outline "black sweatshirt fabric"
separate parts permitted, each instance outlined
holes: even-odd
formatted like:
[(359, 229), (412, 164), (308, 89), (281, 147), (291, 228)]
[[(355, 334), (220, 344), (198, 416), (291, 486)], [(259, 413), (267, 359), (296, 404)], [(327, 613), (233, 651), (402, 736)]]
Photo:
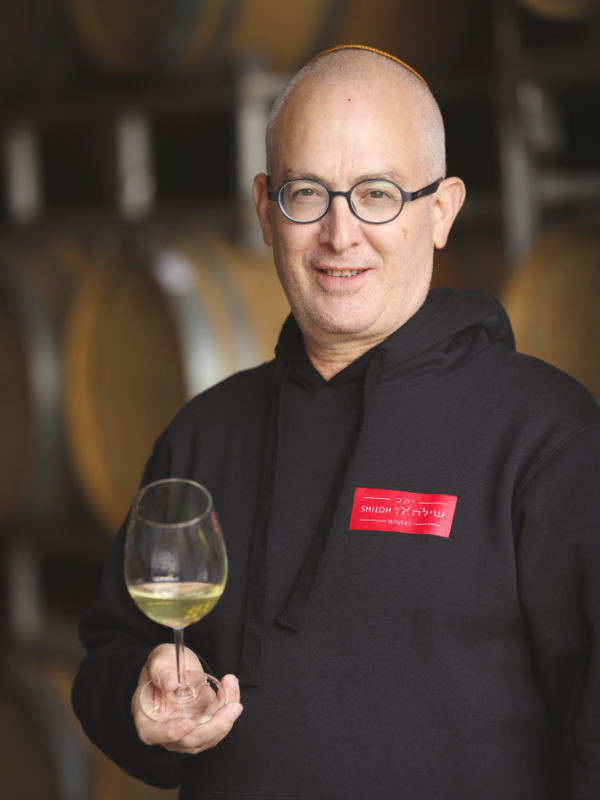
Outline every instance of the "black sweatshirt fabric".
[[(128, 773), (159, 787), (181, 786), (181, 800), (433, 800), (598, 800), (600, 796), (600, 540), (597, 509), (600, 486), (600, 410), (589, 394), (568, 376), (535, 359), (516, 353), (508, 320), (498, 302), (482, 291), (435, 289), (406, 325), (327, 382), (314, 370), (304, 351), (301, 334), (292, 316), (284, 325), (274, 361), (233, 376), (189, 402), (156, 443), (142, 482), (170, 476), (190, 477), (211, 489), (227, 545), (231, 570), (223, 597), (209, 616), (186, 630), (186, 641), (218, 677), (229, 672), (244, 676), (243, 713), (225, 740), (195, 757), (141, 744), (133, 726), (130, 703), (142, 665), (153, 646), (171, 639), (171, 631), (146, 619), (127, 594), (123, 577), (124, 529), (115, 541), (98, 601), (81, 623), (81, 639), (88, 650), (73, 689), (74, 708), (88, 736)], [(355, 502), (356, 487), (375, 491), (369, 497), (417, 497), (410, 515), (416, 527), (351, 527), (351, 521), (383, 500)], [(438, 494), (457, 500), (448, 535), (432, 535), (433, 508)]]

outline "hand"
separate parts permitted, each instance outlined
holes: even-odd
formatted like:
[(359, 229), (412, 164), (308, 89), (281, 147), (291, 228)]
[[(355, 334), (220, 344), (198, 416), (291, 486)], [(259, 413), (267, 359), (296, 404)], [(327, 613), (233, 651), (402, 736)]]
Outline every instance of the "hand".
[[(226, 694), (225, 704), (215, 712), (211, 720), (198, 725), (189, 720), (173, 720), (161, 723), (149, 719), (142, 710), (139, 703), (139, 695), (144, 685), (150, 680), (162, 691), (174, 691), (177, 687), (177, 680), (175, 646), (171, 644), (161, 644), (152, 651), (141, 671), (137, 688), (132, 699), (131, 707), (137, 732), (142, 742), (148, 745), (160, 744), (167, 750), (185, 753), (193, 755), (214, 746), (226, 736), (243, 709), (240, 703), (239, 683), (235, 675), (226, 675), (221, 682)], [(202, 665), (196, 655), (185, 647), (185, 671), (203, 671)]]

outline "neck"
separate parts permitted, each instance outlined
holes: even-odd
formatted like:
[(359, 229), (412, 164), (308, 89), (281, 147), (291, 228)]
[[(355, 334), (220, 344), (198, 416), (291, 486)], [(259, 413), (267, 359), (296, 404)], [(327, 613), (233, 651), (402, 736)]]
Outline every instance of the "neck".
[(349, 341), (326, 345), (312, 340), (304, 335), (304, 344), (306, 352), (312, 364), (322, 377), (329, 381), (335, 375), (368, 351), (386, 339), (387, 335), (360, 341)]

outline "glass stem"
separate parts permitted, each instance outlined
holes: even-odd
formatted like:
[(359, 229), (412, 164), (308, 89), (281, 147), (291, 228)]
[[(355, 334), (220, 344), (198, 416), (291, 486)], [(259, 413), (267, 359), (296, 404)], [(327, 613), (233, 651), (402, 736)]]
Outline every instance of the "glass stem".
[(185, 699), (192, 696), (193, 692), (187, 684), (186, 678), (184, 644), (184, 628), (174, 628), (174, 637), (176, 652), (176, 659), (178, 687), (173, 694), (180, 699)]

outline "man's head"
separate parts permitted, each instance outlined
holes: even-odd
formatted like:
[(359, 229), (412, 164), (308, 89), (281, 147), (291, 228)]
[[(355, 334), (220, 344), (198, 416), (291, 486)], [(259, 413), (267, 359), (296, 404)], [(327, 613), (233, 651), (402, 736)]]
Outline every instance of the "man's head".
[(400, 61), (368, 48), (350, 48), (344, 49), (335, 49), (309, 62), (291, 79), (277, 97), (270, 114), (266, 133), (267, 173), (272, 175), (272, 153), (276, 143), (278, 123), (282, 109), (295, 87), (305, 79), (310, 78), (324, 86), (336, 83), (347, 83), (374, 89), (373, 82), (384, 76), (395, 77), (408, 86), (412, 92), (417, 111), (421, 118), (420, 143), (423, 158), (428, 162), (431, 182), (446, 175), (445, 136), (443, 121), (437, 102), (423, 79), (409, 67)]
[[(263, 174), (255, 179), (254, 193), (266, 243), (273, 246), (277, 270), (295, 316), (306, 338), (322, 346), (340, 341), (378, 341), (402, 325), (422, 304), (430, 283), (434, 246), (442, 247), (464, 197), (464, 187), (459, 179), (443, 179), (436, 194), (406, 203), (395, 220), (381, 225), (363, 222), (352, 213), (345, 197), (333, 197), (327, 215), (315, 222), (300, 224), (289, 220), (267, 196), (267, 178)], [(411, 193), (445, 176), (444, 127), (437, 104), (423, 81), (408, 69), (386, 57), (370, 51), (348, 49), (335, 51), (310, 62), (285, 88), (273, 107), (267, 132), (267, 151), (270, 188), (275, 190), (292, 178), (309, 178), (319, 181), (332, 191), (347, 191), (364, 178), (388, 179)], [(331, 272), (353, 273), (338, 276)]]

